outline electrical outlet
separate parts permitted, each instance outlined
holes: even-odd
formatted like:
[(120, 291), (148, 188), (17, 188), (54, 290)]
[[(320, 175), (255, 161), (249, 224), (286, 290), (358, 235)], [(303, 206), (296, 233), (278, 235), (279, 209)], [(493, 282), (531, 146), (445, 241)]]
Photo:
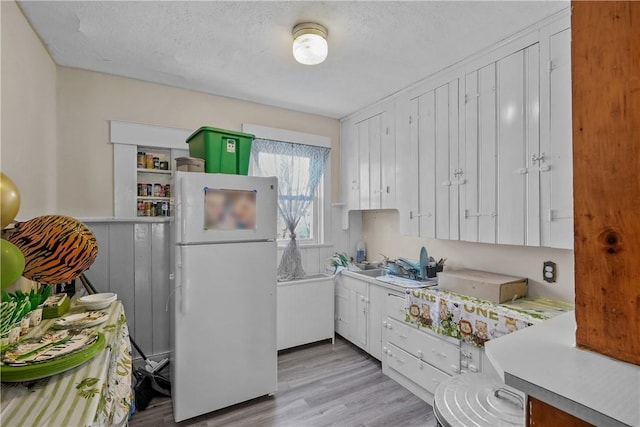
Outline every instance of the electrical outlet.
[(551, 283), (555, 283), (556, 281), (557, 269), (556, 263), (555, 263), (551, 261), (545, 261), (543, 264), (543, 278), (546, 282)]

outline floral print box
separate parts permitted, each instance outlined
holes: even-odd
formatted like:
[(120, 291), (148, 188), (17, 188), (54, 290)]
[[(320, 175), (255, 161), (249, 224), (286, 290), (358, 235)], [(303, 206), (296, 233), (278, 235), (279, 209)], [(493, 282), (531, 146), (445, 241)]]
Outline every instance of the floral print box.
[(421, 328), (427, 328), (439, 334), (463, 340), (473, 345), (481, 347), (487, 341), (527, 327), (557, 315), (574, 309), (573, 305), (565, 302), (543, 298), (524, 298), (507, 303), (498, 304), (472, 297), (452, 293), (434, 288), (407, 291), (406, 302), (406, 314), (405, 321)]

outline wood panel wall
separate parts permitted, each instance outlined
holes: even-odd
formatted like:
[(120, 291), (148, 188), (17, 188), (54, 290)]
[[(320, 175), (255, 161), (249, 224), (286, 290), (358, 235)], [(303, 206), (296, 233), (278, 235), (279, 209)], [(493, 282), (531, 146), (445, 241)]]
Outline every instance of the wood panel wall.
[(115, 292), (123, 303), (128, 322), (129, 332), (148, 357), (164, 357), (170, 350), (169, 313), (166, 309), (169, 300), (171, 283), (169, 279), (171, 261), (170, 246), (171, 227), (169, 222), (146, 223), (124, 222), (87, 222), (88, 227), (92, 230), (98, 242), (99, 250), (98, 258), (86, 274), (99, 292)]
[(577, 345), (630, 363), (640, 364), (640, 1), (596, 2), (572, 1), (573, 152), (574, 156), (575, 270)]

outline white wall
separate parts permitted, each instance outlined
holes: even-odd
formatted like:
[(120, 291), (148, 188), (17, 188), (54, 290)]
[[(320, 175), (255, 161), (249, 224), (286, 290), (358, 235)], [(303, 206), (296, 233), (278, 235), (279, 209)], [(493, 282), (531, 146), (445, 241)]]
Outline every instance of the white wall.
[[(418, 259), (420, 248), (425, 245), (430, 255), (437, 259), (447, 258), (446, 269), (470, 268), (529, 278), (529, 295), (553, 298), (569, 302), (574, 302), (574, 262), (573, 251), (568, 250), (475, 243), (407, 237), (399, 234), (398, 227), (398, 211), (392, 210), (363, 212), (363, 239), (366, 243), (367, 255), (370, 260), (380, 260), (379, 252), (391, 258), (402, 257)], [(557, 265), (557, 282), (550, 284), (542, 280), (543, 261), (554, 261)]]
[(321, 117), (233, 99), (93, 72), (58, 66), (57, 104), (58, 110), (58, 168), (57, 183), (58, 191), (57, 206), (60, 213), (84, 217), (113, 216), (113, 163), (112, 146), (109, 142), (109, 120), (118, 120), (187, 129), (194, 129), (206, 125), (240, 131), (243, 122), (315, 134), (330, 137), (332, 142), (332, 198), (338, 199), (339, 165), (339, 120)]
[(56, 174), (57, 170), (56, 157), (57, 144), (56, 135), (56, 66), (14, 1), (2, 1), (0, 6), (1, 20), (1, 110), (0, 169), (16, 183), (21, 194), (21, 207), (17, 218), (30, 218), (34, 216), (56, 212)]

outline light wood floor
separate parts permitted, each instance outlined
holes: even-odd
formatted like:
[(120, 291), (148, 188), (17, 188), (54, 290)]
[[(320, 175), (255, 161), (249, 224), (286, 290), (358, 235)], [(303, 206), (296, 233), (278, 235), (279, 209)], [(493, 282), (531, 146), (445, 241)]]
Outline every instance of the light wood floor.
[(132, 427), (151, 426), (156, 427), (167, 426), (257, 426), (262, 427), (289, 426), (293, 427), (336, 426), (354, 427), (359, 426), (435, 426), (435, 419), (431, 407), (382, 373), (380, 363), (338, 336), (334, 346), (328, 341), (281, 353), (278, 359), (278, 391), (274, 397), (265, 397), (207, 414), (178, 424), (174, 423), (170, 398), (155, 397), (147, 409), (136, 413), (129, 422)]

